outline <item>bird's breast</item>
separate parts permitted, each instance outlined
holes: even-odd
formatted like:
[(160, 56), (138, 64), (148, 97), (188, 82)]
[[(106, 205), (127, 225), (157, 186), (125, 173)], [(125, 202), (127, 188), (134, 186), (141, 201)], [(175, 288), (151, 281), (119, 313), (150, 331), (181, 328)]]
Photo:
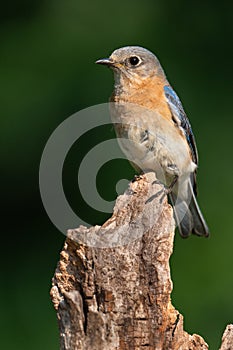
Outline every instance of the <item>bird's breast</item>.
[(151, 82), (146, 81), (139, 84), (130, 84), (129, 82), (125, 82), (119, 87), (114, 89), (113, 93), (110, 99), (111, 102), (122, 103), (129, 103), (141, 106), (149, 110), (154, 110), (158, 113), (162, 115), (166, 119), (171, 119), (171, 113), (165, 98), (164, 91), (163, 86), (164, 88), (164, 81), (152, 80)]
[(171, 118), (165, 118), (161, 109), (152, 109), (135, 103), (122, 101), (115, 101), (110, 104), (111, 115), (115, 128), (119, 144), (129, 160), (135, 164), (144, 171), (152, 170), (167, 177), (176, 175), (180, 176), (186, 173), (188, 174), (194, 171), (196, 166), (191, 160), (189, 147), (185, 138)]

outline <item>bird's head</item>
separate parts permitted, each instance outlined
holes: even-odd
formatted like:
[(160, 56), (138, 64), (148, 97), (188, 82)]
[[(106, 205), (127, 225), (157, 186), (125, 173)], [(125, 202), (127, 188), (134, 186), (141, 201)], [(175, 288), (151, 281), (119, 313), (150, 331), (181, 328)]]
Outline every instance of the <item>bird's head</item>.
[(116, 83), (121, 84), (126, 80), (130, 83), (134, 84), (135, 83), (139, 84), (148, 78), (155, 77), (165, 77), (163, 70), (156, 56), (148, 50), (144, 48), (137, 46), (126, 46), (128, 47), (123, 47), (116, 50), (111, 54), (109, 58), (100, 59), (95, 62), (99, 64), (105, 65), (109, 67), (114, 71), (115, 81)]

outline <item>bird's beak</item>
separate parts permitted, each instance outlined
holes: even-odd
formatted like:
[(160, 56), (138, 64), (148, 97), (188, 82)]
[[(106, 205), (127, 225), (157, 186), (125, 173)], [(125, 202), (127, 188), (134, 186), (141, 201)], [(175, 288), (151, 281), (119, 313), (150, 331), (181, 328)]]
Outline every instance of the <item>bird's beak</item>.
[(112, 60), (109, 58), (102, 58), (104, 59), (100, 59), (95, 62), (97, 64), (105, 65), (109, 66), (113, 66), (114, 64), (113, 60)]

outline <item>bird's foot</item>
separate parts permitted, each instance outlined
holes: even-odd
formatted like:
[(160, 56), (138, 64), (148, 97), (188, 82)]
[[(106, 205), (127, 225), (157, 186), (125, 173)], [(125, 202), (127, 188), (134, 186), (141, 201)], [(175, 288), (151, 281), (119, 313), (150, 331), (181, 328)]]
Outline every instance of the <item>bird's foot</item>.
[(133, 179), (132, 178), (132, 182), (135, 182), (141, 180), (143, 177), (143, 175), (135, 175)]
[(152, 201), (156, 198), (160, 196), (161, 196), (160, 201), (160, 203), (162, 203), (165, 197), (172, 192), (174, 186), (178, 179), (178, 175), (177, 177), (176, 175), (169, 186), (164, 185), (160, 180), (155, 180), (151, 185), (158, 184), (163, 186), (163, 188), (155, 194), (151, 196), (151, 197), (147, 199), (146, 204)]

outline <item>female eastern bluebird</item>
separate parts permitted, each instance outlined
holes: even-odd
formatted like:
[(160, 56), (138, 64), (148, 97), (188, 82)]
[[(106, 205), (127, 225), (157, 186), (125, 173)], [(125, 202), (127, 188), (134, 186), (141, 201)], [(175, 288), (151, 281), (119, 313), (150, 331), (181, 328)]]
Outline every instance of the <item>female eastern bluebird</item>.
[(196, 201), (196, 173), (198, 162), (197, 150), (195, 140), (190, 123), (185, 113), (179, 98), (168, 82), (161, 66), (156, 56), (145, 48), (134, 46), (129, 46), (115, 50), (109, 58), (100, 59), (95, 63), (106, 65), (113, 69), (115, 83), (110, 105), (111, 113), (120, 145), (135, 168), (145, 171), (154, 171), (158, 179), (165, 184), (164, 193), (169, 194), (170, 199), (173, 206), (175, 219), (182, 237), (186, 237), (193, 233), (199, 236), (209, 236), (209, 230)]

